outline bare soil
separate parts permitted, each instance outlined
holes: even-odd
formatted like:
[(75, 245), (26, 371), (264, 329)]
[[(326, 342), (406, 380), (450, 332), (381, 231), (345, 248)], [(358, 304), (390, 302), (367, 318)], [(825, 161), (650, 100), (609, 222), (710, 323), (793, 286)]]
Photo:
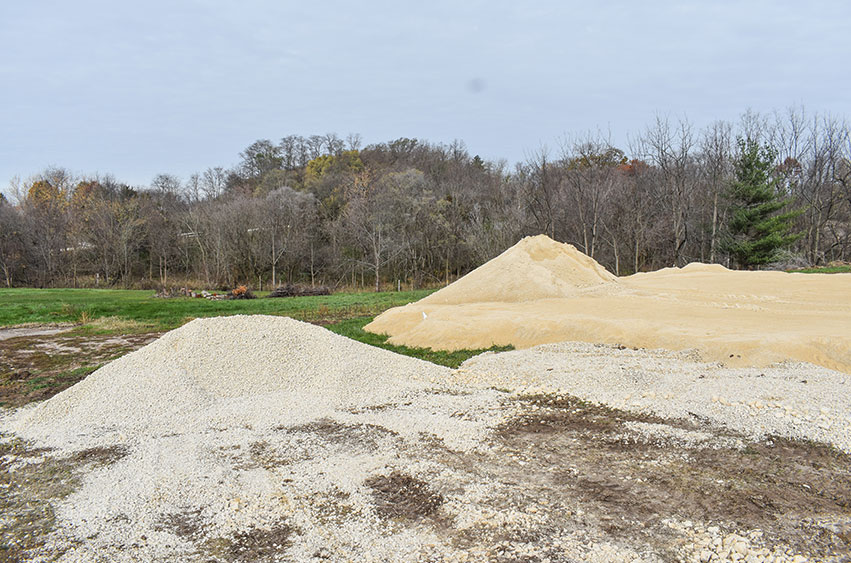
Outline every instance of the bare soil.
[[(111, 464), (127, 454), (121, 447), (91, 448), (65, 458), (52, 457), (50, 449), (34, 448), (17, 439), (0, 440), (0, 515), (0, 561), (22, 561), (26, 559), (26, 555), (42, 548), (56, 525), (56, 521), (53, 504), (68, 496), (78, 488), (83, 473), (95, 467)], [(69, 545), (52, 549), (52, 556), (57, 557), (66, 551)]]
[[(523, 400), (541, 409), (522, 416), (501, 428), (499, 435), (507, 455), (492, 470), (508, 472), (518, 493), (550, 501), (548, 506), (581, 506), (587, 517), (613, 537), (633, 541), (640, 538), (657, 551), (676, 560), (677, 555), (670, 545), (665, 520), (672, 517), (697, 522), (713, 522), (734, 530), (761, 530), (766, 544), (782, 544), (813, 557), (825, 558), (851, 552), (851, 457), (825, 445), (777, 438), (739, 448), (721, 447), (688, 448), (666, 441), (644, 440), (630, 435), (626, 422), (650, 422), (730, 438), (731, 432), (687, 421), (665, 421), (589, 404), (570, 398), (529, 397)], [(546, 510), (558, 525), (558, 510)]]
[(401, 519), (418, 520), (434, 513), (443, 502), (443, 496), (431, 489), (427, 483), (404, 473), (396, 471), (388, 476), (373, 476), (364, 483), (372, 491), (377, 512), (381, 517), (389, 519)]
[(44, 329), (47, 333), (34, 327), (29, 333), (0, 339), (0, 406), (13, 408), (35, 401), (46, 400), (83, 379), (102, 365), (114, 359), (139, 348), (159, 337), (161, 333), (152, 333), (119, 335), (82, 335), (70, 333), (56, 334), (52, 331), (68, 329)]

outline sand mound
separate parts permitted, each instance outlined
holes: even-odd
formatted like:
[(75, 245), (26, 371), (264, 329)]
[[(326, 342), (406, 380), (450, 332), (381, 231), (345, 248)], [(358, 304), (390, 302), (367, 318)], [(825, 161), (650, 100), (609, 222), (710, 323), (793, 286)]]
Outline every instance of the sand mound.
[(83, 381), (34, 408), (21, 410), (13, 429), (24, 437), (51, 436), (52, 440), (64, 430), (80, 433), (95, 433), (110, 429), (148, 433), (177, 432), (191, 424), (226, 425), (243, 422), (254, 425), (261, 421), (276, 424), (356, 403), (385, 402), (424, 385), (417, 382), (445, 375), (450, 370), (429, 363), (362, 344), (315, 326), (288, 318), (258, 315), (198, 319), (164, 335), (160, 339), (99, 369)]
[(698, 272), (719, 273), (730, 272), (731, 270), (719, 264), (710, 264), (694, 262), (685, 266), (680, 270), (683, 272)]
[(517, 302), (573, 296), (585, 290), (617, 283), (617, 278), (595, 261), (568, 244), (559, 243), (544, 235), (525, 238), (495, 258), (476, 269), (447, 287), (423, 299), (422, 303), (445, 304), (459, 304), (477, 302)]
[(851, 274), (818, 275), (732, 271), (718, 265), (692, 264), (617, 279), (573, 248), (540, 236), (526, 239), (452, 285), (416, 303), (384, 312), (365, 328), (372, 332), (390, 335), (393, 344), (449, 350), (507, 345), (523, 348), (555, 342), (577, 341), (674, 350), (696, 349), (704, 360), (735, 366), (763, 366), (786, 360), (803, 361), (851, 373)]

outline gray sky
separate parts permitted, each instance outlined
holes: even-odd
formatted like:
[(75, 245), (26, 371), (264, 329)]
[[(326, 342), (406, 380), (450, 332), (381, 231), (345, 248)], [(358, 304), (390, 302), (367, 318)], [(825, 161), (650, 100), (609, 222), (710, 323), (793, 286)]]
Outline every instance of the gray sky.
[(495, 1), (444, 2), (146, 1), (0, 1), (0, 188), (16, 175), (26, 177), (54, 164), (78, 173), (113, 173), (122, 181), (143, 186), (161, 171), (185, 177), (209, 166), (236, 164), (240, 150), (259, 138), (278, 140), (287, 134), (360, 133), (368, 144), (406, 136), (441, 142), (463, 139), (472, 154), (518, 161), (544, 143), (554, 146), (562, 135), (592, 130), (608, 131), (616, 144), (626, 149), (627, 134), (636, 134), (659, 115), (686, 116), (699, 127), (717, 119), (735, 120), (744, 110), (771, 111), (802, 104), (810, 111), (851, 116), (851, 1), (714, 1), (507, 2)]

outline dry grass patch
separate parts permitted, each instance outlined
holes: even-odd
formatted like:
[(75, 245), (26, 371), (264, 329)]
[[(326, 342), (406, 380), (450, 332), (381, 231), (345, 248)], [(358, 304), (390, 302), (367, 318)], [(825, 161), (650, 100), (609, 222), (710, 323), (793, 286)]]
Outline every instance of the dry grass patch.
[(88, 332), (97, 334), (101, 333), (130, 334), (148, 332), (152, 330), (153, 325), (139, 322), (135, 320), (122, 318), (115, 316), (100, 317), (92, 319), (81, 315), (80, 321), (83, 325), (79, 328)]
[(285, 522), (281, 522), (267, 529), (256, 528), (240, 531), (228, 538), (215, 538), (207, 541), (205, 545), (207, 553), (215, 560), (222, 560), (230, 562), (251, 562), (271, 560), (275, 555), (279, 555), (291, 545), (291, 536), (295, 530)]
[(443, 496), (431, 489), (427, 483), (411, 476), (397, 471), (387, 476), (382, 475), (370, 477), (365, 483), (372, 493), (376, 510), (380, 516), (386, 519), (418, 520), (431, 515), (437, 510), (444, 501)]

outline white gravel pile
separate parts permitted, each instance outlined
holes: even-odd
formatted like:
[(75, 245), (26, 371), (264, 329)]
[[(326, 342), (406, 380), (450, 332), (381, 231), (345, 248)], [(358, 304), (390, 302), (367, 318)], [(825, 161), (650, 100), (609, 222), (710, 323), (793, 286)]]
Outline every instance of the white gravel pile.
[[(228, 551), (241, 535), (253, 529), (267, 530), (283, 525), (298, 531), (286, 555), (279, 554), (275, 560), (308, 560), (328, 549), (333, 559), (370, 561), (411, 560), (429, 543), (440, 543), (431, 531), (391, 528), (375, 514), (373, 498), (364, 482), (368, 477), (398, 471), (425, 476), (440, 469), (417, 461), (415, 452), (425, 443), (461, 452), (488, 449), (485, 438), (492, 427), (514, 413), (501, 410), (498, 391), (478, 391), (473, 395), (453, 387), (450, 369), (353, 341), (320, 327), (285, 318), (268, 316), (237, 316), (193, 321), (139, 350), (108, 364), (71, 388), (34, 407), (27, 407), (0, 418), (0, 431), (56, 449), (50, 454), (62, 458), (92, 447), (122, 448), (127, 456), (103, 466), (88, 469), (79, 490), (53, 505), (59, 527), (47, 544), (44, 560), (53, 560), (55, 551), (63, 551), (62, 562), (245, 560)], [(201, 530), (186, 537), (177, 531), (172, 518), (203, 522)]]
[(448, 379), (449, 369), (353, 341), (317, 326), (283, 317), (242, 315), (195, 320), (154, 342), (99, 369), (83, 381), (36, 407), (22, 409), (4, 426), (24, 438), (64, 448), (96, 438), (100, 442), (122, 441), (127, 436), (179, 434), (189, 431), (240, 426), (267, 427), (310, 420), (340, 409), (395, 401), (434, 382)]
[[(111, 463), (89, 466), (77, 491), (52, 504), (58, 525), (37, 561), (57, 560), (67, 563), (98, 561), (488, 561), (493, 560), (660, 561), (639, 542), (635, 547), (614, 542), (576, 507), (574, 526), (553, 531), (544, 508), (548, 498), (504, 498), (519, 469), (503, 454), (493, 429), (527, 411), (504, 392), (566, 394), (616, 407), (721, 424), (757, 437), (774, 434), (821, 440), (851, 452), (851, 388), (847, 375), (810, 365), (785, 365), (767, 369), (731, 369), (695, 361), (686, 354), (567, 343), (471, 358), (457, 371), (352, 341), (316, 326), (281, 317), (237, 316), (195, 321), (106, 366), (50, 400), (0, 418), (0, 430), (54, 449), (58, 458), (96, 446), (117, 447), (127, 455)], [(680, 550), (687, 561), (801, 561), (794, 552), (725, 530), (688, 525), (676, 532), (689, 541)], [(370, 482), (376, 477), (396, 474), (414, 477), (444, 499), (435, 514), (397, 519), (376, 509), (388, 502)], [(739, 440), (653, 422), (629, 422), (627, 429), (640, 438), (689, 448), (739, 447)], [(271, 556), (257, 557), (240, 551), (258, 543), (251, 531), (291, 530)], [(442, 531), (447, 522), (475, 539), (472, 547), (450, 541)], [(540, 538), (528, 531), (548, 531)]]
[(851, 452), (851, 386), (849, 375), (810, 364), (787, 363), (765, 368), (732, 368), (696, 361), (690, 354), (656, 350), (635, 350), (616, 346), (566, 342), (497, 354), (486, 353), (467, 360), (456, 372), (457, 381), (482, 387), (493, 387), (519, 393), (561, 393), (622, 409), (652, 413), (665, 417), (683, 418), (723, 425), (758, 439), (768, 435), (776, 435), (814, 440), (832, 444), (844, 451)]

